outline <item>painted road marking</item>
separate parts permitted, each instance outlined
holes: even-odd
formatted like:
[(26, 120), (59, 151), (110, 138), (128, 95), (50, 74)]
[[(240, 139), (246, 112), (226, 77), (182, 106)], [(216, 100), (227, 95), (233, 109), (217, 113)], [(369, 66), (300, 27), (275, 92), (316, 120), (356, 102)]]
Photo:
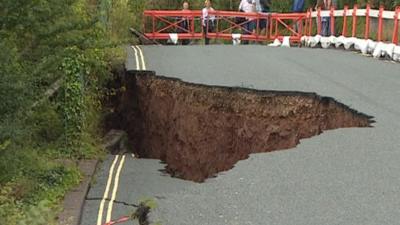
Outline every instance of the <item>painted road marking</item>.
[(146, 70), (146, 64), (144, 59), (144, 55), (142, 49), (138, 46), (131, 46), (135, 53), (136, 69), (137, 70)]
[(123, 155), (118, 167), (117, 172), (115, 176), (114, 183), (114, 185), (112, 193), (111, 200), (109, 201), (107, 214), (106, 219), (106, 223), (110, 222), (111, 220), (113, 205), (114, 200), (115, 200), (118, 189), (120, 174), (122, 168), (125, 160), (125, 155)]
[(141, 70), (140, 67), (138, 56), (138, 52), (134, 46), (132, 46), (130, 47), (134, 50), (135, 54), (136, 68), (136, 70)]
[(99, 209), (97, 221), (97, 225), (102, 225), (102, 221), (104, 206), (105, 200), (106, 198), (107, 200), (110, 187), (112, 181), (114, 168), (116, 163), (117, 163), (119, 156), (115, 156), (114, 160), (110, 168), (109, 174), (107, 182), (106, 187), (102, 200), (101, 200)]
[(146, 64), (144, 58), (143, 52), (141, 48), (139, 46), (135, 46), (138, 48), (141, 58), (142, 66), (142, 70), (146, 70)]

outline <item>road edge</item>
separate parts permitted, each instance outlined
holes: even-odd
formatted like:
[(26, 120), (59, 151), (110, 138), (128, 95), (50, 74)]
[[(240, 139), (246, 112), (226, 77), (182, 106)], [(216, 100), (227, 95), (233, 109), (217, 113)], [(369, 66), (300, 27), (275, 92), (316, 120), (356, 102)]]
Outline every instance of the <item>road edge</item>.
[(85, 200), (91, 184), (92, 178), (95, 173), (99, 160), (86, 160), (80, 161), (78, 165), (79, 169), (82, 173), (83, 177), (79, 185), (68, 192), (65, 196), (62, 204), (63, 210), (58, 214), (57, 224), (62, 225), (79, 225), (80, 223), (84, 205), (85, 204)]

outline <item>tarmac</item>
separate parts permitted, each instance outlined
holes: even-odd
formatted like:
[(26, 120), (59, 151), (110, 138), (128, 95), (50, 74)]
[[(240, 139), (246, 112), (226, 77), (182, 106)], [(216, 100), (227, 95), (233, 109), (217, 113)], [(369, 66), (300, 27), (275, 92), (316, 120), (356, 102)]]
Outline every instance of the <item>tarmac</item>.
[[(314, 92), (322, 96), (332, 97), (358, 111), (374, 117), (375, 122), (371, 128), (347, 128), (328, 131), (309, 139), (303, 139), (299, 145), (293, 149), (268, 153), (253, 154), (246, 160), (238, 162), (233, 169), (223, 172), (201, 184), (169, 177), (160, 171), (166, 166), (157, 160), (135, 158), (127, 154), (121, 171), (115, 197), (117, 201), (136, 205), (143, 198), (154, 198), (158, 206), (151, 212), (150, 220), (166, 225), (262, 225), (266, 224), (281, 225), (393, 225), (400, 224), (400, 89), (400, 64), (371, 58), (343, 50), (295, 48), (276, 48), (257, 45), (239, 46), (211, 45), (207, 46), (141, 46), (147, 70), (155, 71), (159, 75), (178, 78), (188, 82), (210, 85), (246, 87), (263, 90), (272, 90)], [(83, 211), (81, 225), (95, 225), (98, 217), (99, 206), (107, 185), (110, 168), (115, 156), (110, 155), (103, 163), (96, 176), (96, 181), (90, 190)], [(131, 214), (135, 208), (122, 203), (113, 203), (112, 219)], [(127, 70), (137, 70), (137, 62), (134, 49), (128, 47)], [(138, 47), (136, 55), (140, 56)]]

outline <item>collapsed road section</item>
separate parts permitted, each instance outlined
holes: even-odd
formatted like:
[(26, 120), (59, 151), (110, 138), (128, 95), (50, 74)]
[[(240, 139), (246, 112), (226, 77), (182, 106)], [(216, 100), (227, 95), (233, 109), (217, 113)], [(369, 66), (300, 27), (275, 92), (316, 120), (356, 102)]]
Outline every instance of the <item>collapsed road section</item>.
[(106, 129), (122, 129), (128, 133), (130, 146), (135, 146), (133, 151), (142, 158), (155, 158), (166, 162), (166, 171), (173, 176), (202, 183), (207, 178), (215, 176), (219, 172), (229, 170), (240, 160), (246, 159), (252, 153), (267, 152), (292, 148), (299, 144), (300, 139), (307, 138), (320, 134), (325, 130), (349, 127), (371, 127), (372, 117), (359, 112), (329, 97), (322, 97), (314, 93), (279, 91), (263, 91), (234, 87), (226, 87), (210, 86), (188, 83), (180, 80), (157, 76), (153, 72), (145, 71), (139, 71), (121, 76), (114, 84), (118, 94), (110, 100), (114, 112), (106, 118)]

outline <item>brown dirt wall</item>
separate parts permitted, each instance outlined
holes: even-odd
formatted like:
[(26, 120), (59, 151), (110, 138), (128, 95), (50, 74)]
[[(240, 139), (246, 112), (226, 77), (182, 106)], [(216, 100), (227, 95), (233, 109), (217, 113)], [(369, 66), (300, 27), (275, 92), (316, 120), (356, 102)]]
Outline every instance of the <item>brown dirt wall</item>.
[(252, 153), (267, 152), (292, 148), (298, 144), (300, 139), (307, 138), (320, 134), (325, 130), (347, 127), (369, 127), (372, 121), (371, 117), (355, 111), (329, 97), (322, 97), (314, 93), (269, 91), (262, 91), (233, 87), (221, 87), (209, 86), (187, 83), (180, 80), (156, 76), (150, 72), (138, 72), (134, 74), (128, 74), (124, 78), (118, 100), (115, 104), (115, 112), (108, 127), (124, 129), (129, 135), (133, 149), (140, 157), (162, 159), (167, 165), (165, 170), (173, 176), (198, 182), (202, 182), (207, 178), (214, 176), (219, 172), (229, 170), (240, 160), (246, 159)]

